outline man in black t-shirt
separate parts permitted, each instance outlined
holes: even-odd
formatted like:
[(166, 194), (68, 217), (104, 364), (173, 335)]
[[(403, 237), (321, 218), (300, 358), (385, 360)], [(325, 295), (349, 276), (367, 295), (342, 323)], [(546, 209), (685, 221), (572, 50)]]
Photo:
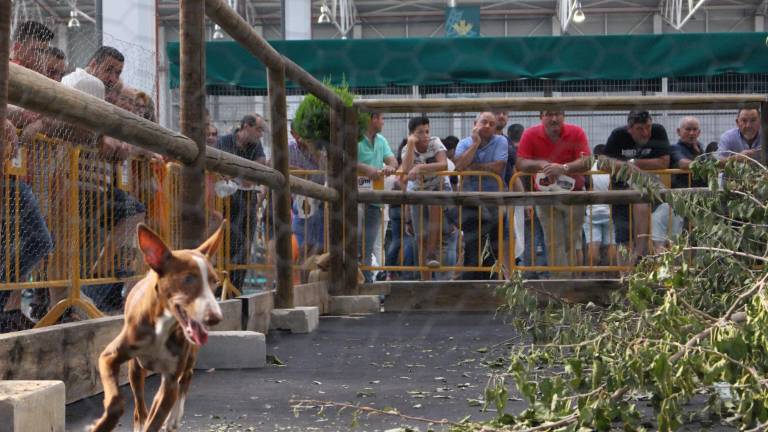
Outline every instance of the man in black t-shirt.
[[(237, 190), (230, 198), (230, 211), (229, 215), (230, 233), (230, 263), (235, 264), (247, 264), (248, 251), (255, 236), (257, 223), (257, 209), (259, 202), (257, 190), (250, 190), (252, 185), (243, 179), (237, 179), (240, 188), (245, 190)], [(243, 117), (239, 127), (232, 134), (221, 136), (218, 141), (217, 146), (220, 150), (231, 153), (249, 160), (262, 164), (266, 164), (266, 157), (260, 140), (265, 132), (265, 123), (263, 117), (257, 114), (248, 114)], [(242, 290), (246, 272), (245, 270), (232, 270), (229, 274), (230, 280), (235, 287)]]
[[(667, 133), (663, 126), (652, 122), (652, 118), (648, 111), (631, 111), (628, 116), (626, 126), (619, 127), (613, 130), (606, 143), (605, 156), (601, 156), (601, 160), (612, 159), (617, 166), (627, 165), (635, 170), (658, 170), (670, 168), (670, 145)], [(634, 244), (633, 254), (634, 258), (646, 255), (648, 248), (648, 236), (650, 232), (650, 218), (651, 210), (649, 204), (633, 204), (632, 209), (632, 228)], [(630, 241), (629, 210), (629, 205), (613, 205), (612, 210), (613, 220), (616, 232), (616, 244), (626, 244)], [(612, 179), (612, 189), (626, 189), (628, 184)]]

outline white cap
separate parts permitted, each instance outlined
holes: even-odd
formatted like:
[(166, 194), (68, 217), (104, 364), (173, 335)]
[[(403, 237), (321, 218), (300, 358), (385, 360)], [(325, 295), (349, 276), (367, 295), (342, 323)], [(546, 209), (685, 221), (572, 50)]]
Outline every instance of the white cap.
[(62, 84), (90, 95), (104, 100), (105, 93), (105, 89), (104, 85), (100, 79), (90, 74), (81, 68), (77, 68), (75, 71), (67, 75), (62, 78)]

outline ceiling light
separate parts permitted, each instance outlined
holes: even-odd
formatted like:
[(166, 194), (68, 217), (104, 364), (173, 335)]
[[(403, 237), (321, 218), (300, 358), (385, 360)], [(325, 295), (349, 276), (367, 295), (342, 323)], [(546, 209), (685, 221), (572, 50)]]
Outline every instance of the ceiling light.
[(318, 18), (317, 23), (320, 24), (327, 24), (331, 23), (331, 20), (330, 15), (331, 11), (330, 10), (326, 4), (322, 4), (320, 8), (320, 15)]
[(75, 10), (71, 10), (70, 15), (71, 18), (68, 22), (67, 27), (70, 28), (80, 28), (80, 23), (78, 19), (77, 18), (77, 13)]
[(217, 23), (214, 27), (214, 31), (212, 37), (215, 40), (220, 40), (225, 38), (225, 36), (221, 28)]
[(586, 18), (584, 13), (582, 10), (581, 5), (582, 4), (578, 3), (575, 11), (572, 18), (572, 21), (576, 23), (580, 23), (584, 22)]

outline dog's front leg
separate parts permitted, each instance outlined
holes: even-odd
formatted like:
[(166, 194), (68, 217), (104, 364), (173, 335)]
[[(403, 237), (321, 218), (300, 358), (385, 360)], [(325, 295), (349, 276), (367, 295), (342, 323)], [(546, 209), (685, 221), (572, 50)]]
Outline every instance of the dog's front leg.
[(161, 385), (151, 407), (145, 432), (158, 432), (163, 426), (167, 418), (179, 395), (179, 385), (177, 376), (170, 374), (163, 374)]
[(138, 360), (134, 358), (129, 361), (129, 381), (134, 397), (134, 431), (142, 431), (148, 415), (145, 399), (144, 385), (146, 374), (146, 370), (139, 365)]
[(179, 396), (171, 411), (166, 423), (167, 427), (165, 431), (170, 432), (179, 430), (181, 425), (181, 420), (183, 416), (184, 412), (185, 401), (187, 396), (190, 385), (197, 354), (195, 349), (191, 349), (187, 357), (183, 371), (179, 380)]
[(121, 364), (127, 360), (127, 356), (124, 352), (121, 346), (122, 338), (119, 337), (107, 346), (107, 347), (101, 354), (99, 358), (99, 369), (104, 391), (104, 413), (91, 428), (91, 432), (102, 432), (113, 431), (124, 411), (124, 403), (120, 395), (118, 379)]

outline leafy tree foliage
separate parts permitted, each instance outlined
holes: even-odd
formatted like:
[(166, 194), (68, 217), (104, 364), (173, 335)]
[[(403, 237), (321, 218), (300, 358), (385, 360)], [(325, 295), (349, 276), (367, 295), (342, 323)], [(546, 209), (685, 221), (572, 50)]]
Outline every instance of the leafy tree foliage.
[[(518, 274), (504, 288), (514, 327), (529, 334), (530, 343), (515, 346), (506, 369), (486, 391), (486, 403), (498, 409), (498, 416), (492, 424), (466, 426), (472, 430), (559, 430), (566, 431), (623, 429), (628, 430), (673, 430), (694, 421), (703, 427), (721, 421), (744, 430), (764, 430), (768, 425), (768, 300), (766, 291), (768, 251), (768, 169), (754, 160), (730, 160), (721, 169), (713, 159), (696, 160), (692, 167), (694, 175), (708, 180), (708, 193), (673, 192), (664, 196), (677, 214), (685, 217), (689, 230), (663, 253), (645, 258), (626, 279), (628, 289), (615, 293), (609, 306), (569, 304), (550, 300), (544, 305), (525, 290)], [(622, 168), (613, 173), (654, 198), (660, 198), (660, 185), (649, 176)], [(529, 407), (515, 416), (504, 412), (507, 395), (506, 382), (512, 382)], [(649, 400), (653, 410), (650, 419), (646, 406)]]

